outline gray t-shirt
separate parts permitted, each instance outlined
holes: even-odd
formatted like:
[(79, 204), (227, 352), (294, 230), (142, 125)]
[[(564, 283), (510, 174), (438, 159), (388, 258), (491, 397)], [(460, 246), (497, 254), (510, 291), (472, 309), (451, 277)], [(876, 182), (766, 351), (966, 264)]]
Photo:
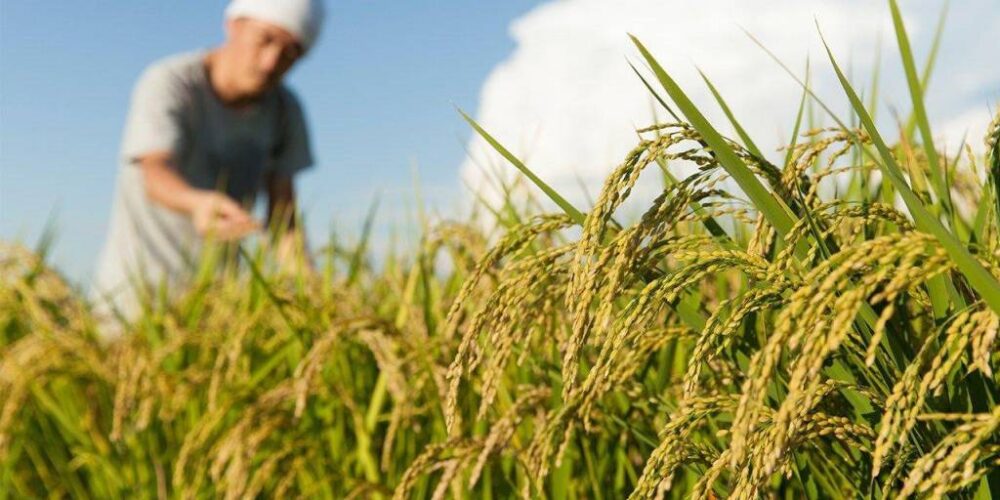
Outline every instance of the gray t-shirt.
[(200, 51), (166, 58), (148, 67), (135, 86), (125, 127), (121, 150), (121, 161), (107, 239), (94, 275), (92, 295), (99, 312), (110, 312), (108, 308), (116, 308), (127, 318), (134, 318), (139, 311), (135, 286), (165, 282), (174, 286), (190, 273), (199, 256), (201, 240), (189, 218), (158, 204), (147, 197), (141, 169), (135, 160), (147, 154), (166, 151), (171, 153), (180, 174), (192, 187), (222, 191), (249, 207), (264, 186), (264, 177), (271, 172), (293, 175), (313, 164), (303, 112), (295, 96), (283, 86), (272, 91), (252, 106), (239, 109), (228, 108), (218, 99), (210, 85), (204, 64), (206, 52)]

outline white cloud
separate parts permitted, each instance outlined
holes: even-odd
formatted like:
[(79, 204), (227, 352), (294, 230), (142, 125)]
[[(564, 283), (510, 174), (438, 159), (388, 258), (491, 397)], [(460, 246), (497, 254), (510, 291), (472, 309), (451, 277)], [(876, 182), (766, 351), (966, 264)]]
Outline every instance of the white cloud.
[[(882, 122), (892, 127), (892, 109), (905, 115), (910, 107), (888, 11), (884, 3), (867, 0), (707, 0), (699, 2), (672, 0), (558, 0), (544, 4), (515, 21), (510, 29), (517, 46), (509, 58), (497, 66), (483, 85), (477, 121), (552, 185), (581, 203), (579, 179), (595, 193), (604, 177), (636, 142), (634, 129), (653, 122), (653, 99), (627, 65), (626, 57), (639, 65), (640, 59), (626, 33), (636, 34), (709, 117), (726, 133), (732, 133), (696, 71), (701, 68), (719, 89), (745, 127), (765, 151), (771, 151), (788, 138), (801, 92), (797, 85), (741, 31), (747, 29), (801, 75), (807, 54), (812, 60), (814, 87), (835, 110), (845, 115), (848, 106), (836, 82), (815, 28), (817, 20), (841, 65), (848, 67), (859, 88), (867, 88), (881, 46), (882, 62), (880, 93)], [(936, 132), (955, 145), (965, 131), (978, 134), (1000, 94), (1000, 65), (995, 64), (995, 43), (988, 37), (1000, 27), (1000, 12), (990, 0), (966, 0), (953, 4), (927, 101), (934, 122), (942, 124)], [(939, 1), (919, 0), (904, 3), (904, 15), (921, 65), (935, 30), (940, 6)], [(514, 173), (479, 137), (473, 137), (469, 148), (473, 157), (462, 164), (462, 177), (472, 186), (485, 186), (481, 165), (502, 165), (507, 176)], [(971, 144), (983, 142), (970, 135)]]

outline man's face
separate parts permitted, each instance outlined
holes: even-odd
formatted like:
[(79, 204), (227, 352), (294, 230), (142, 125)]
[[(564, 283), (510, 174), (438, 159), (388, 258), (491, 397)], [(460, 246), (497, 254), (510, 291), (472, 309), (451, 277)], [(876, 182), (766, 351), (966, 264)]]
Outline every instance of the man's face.
[(227, 21), (228, 41), (234, 73), (233, 78), (244, 94), (252, 96), (259, 95), (275, 87), (292, 66), (303, 55), (303, 49), (297, 40), (289, 33), (283, 29), (268, 23), (249, 18), (242, 18)]

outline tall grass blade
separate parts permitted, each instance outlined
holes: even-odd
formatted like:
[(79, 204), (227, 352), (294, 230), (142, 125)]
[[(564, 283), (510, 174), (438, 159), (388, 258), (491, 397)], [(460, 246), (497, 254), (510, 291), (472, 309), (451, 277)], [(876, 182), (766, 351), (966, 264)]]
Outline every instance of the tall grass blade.
[(810, 71), (810, 66), (808, 58), (806, 64), (805, 80), (806, 84), (803, 88), (803, 92), (799, 104), (794, 125), (789, 140), (789, 144), (783, 164), (783, 168), (789, 168), (792, 162), (794, 151), (798, 143), (799, 135), (808, 96), (808, 86)]
[(472, 126), (474, 130), (490, 144), (499, 153), (527, 177), (540, 189), (576, 223), (580, 225), (584, 224), (585, 218), (583, 214), (540, 178), (521, 161), (488, 133), (472, 118), (463, 111), (458, 110), (462, 117)]
[[(937, 59), (943, 36), (944, 30), (950, 5), (950, 0), (946, 0), (943, 4), (938, 16), (938, 21), (928, 55), (925, 61), (920, 81), (921, 87), (926, 94)], [(916, 119), (915, 115), (911, 113), (906, 124), (906, 130), (907, 136), (912, 138), (916, 127)]]
[(889, 3), (895, 32), (906, 77), (913, 108), (914, 117), (922, 138), (922, 144), (929, 163), (932, 181), (937, 195), (941, 202), (946, 214), (950, 216), (954, 211), (950, 193), (942, 170), (945, 168), (942, 164), (935, 146), (924, 102), (923, 89), (918, 76), (908, 35), (896, 0), (890, 0)]
[(380, 200), (380, 196), (376, 195), (371, 204), (364, 220), (358, 245), (354, 250), (352, 254), (348, 271), (347, 284), (350, 285), (356, 282), (360, 274), (369, 245)]
[(634, 35), (630, 37), (663, 86), (669, 96), (715, 154), (719, 162), (733, 178), (754, 204), (782, 236), (791, 230), (794, 222), (789, 210), (761, 184), (754, 174), (732, 149), (646, 48)]
[(728, 119), (743, 142), (745, 147), (752, 153), (759, 158), (764, 159), (765, 157), (746, 131), (741, 125), (728, 105), (717, 89), (702, 70), (698, 69), (700, 75)]
[(908, 185), (899, 166), (888, 147), (878, 132), (871, 118), (853, 88), (847, 80), (836, 61), (824, 37), (823, 42), (829, 58), (843, 88), (860, 119), (863, 126), (870, 136), (882, 160), (877, 164), (902, 197), (915, 221), (918, 228), (935, 236), (954, 261), (956, 265), (982, 299), (992, 309), (1000, 314), (1000, 284), (962, 245), (925, 207)]
[[(811, 98), (835, 121), (840, 128), (851, 135), (864, 156), (870, 157), (879, 166), (878, 156), (852, 132), (853, 128), (849, 127), (817, 94), (770, 50), (760, 41), (749, 32), (744, 31), (750, 39), (768, 55), (781, 68), (808, 93)], [(940, 318), (944, 315), (948, 308), (949, 295), (956, 306), (965, 303), (950, 283), (945, 283), (944, 277), (936, 277), (928, 282), (929, 292), (936, 317)], [(886, 198), (883, 203), (891, 204), (894, 196), (891, 188), (895, 187), (895, 182), (886, 182), (883, 178), (881, 192)], [(857, 106), (863, 107), (860, 98), (857, 98)], [(847, 83), (846, 77), (842, 80)]]
[(993, 210), (993, 214), (995, 218), (995, 237), (1000, 237), (1000, 108), (998, 108), (994, 120), (990, 126), (986, 140), (988, 151), (987, 161), (988, 183), (992, 186)]
[(659, 94), (652, 86), (640, 71), (629, 61), (628, 63), (633, 72), (640, 80), (646, 88), (654, 97), (658, 102), (671, 116), (675, 121), (679, 122), (682, 121), (672, 108)]

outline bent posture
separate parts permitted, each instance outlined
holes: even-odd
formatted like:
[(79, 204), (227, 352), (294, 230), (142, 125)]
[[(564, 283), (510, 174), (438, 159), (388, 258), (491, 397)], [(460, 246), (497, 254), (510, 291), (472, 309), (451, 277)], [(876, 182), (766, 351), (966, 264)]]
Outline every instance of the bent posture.
[(192, 271), (206, 237), (224, 241), (238, 240), (262, 227), (250, 212), (258, 193), (267, 193), (269, 225), (288, 228), (278, 246), (279, 258), (288, 259), (301, 254), (303, 241), (295, 227), (294, 175), (313, 164), (305, 119), (298, 100), (282, 83), (283, 77), (309, 50), (317, 38), (323, 14), (319, 0), (234, 0), (226, 10), (225, 42), (215, 49), (172, 56), (148, 66), (135, 87), (121, 145), (121, 162), (108, 236), (95, 273), (92, 294), (98, 312), (108, 317), (115, 314), (131, 320), (141, 311), (139, 294), (143, 285), (165, 283), (174, 288)]

